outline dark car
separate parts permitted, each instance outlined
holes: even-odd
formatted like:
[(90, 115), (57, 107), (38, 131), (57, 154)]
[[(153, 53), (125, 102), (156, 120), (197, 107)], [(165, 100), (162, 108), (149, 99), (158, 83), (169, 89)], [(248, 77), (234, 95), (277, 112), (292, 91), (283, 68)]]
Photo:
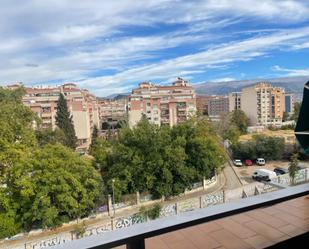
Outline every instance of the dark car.
[(279, 167), (276, 167), (274, 170), (274, 171), (277, 175), (281, 175), (286, 174), (288, 173), (288, 169)]
[(252, 166), (253, 164), (252, 160), (248, 159), (247, 158), (244, 162), (245, 165), (248, 166)]

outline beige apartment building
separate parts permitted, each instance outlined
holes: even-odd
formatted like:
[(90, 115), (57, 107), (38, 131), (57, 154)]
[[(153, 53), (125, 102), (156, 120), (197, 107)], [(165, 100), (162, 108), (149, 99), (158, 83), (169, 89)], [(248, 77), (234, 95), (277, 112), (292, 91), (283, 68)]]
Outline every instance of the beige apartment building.
[(96, 97), (87, 90), (78, 88), (74, 83), (68, 83), (58, 87), (36, 87), (30, 88), (26, 87), (26, 93), (23, 99), (23, 103), (37, 113), (42, 120), (42, 127), (45, 128), (51, 127), (52, 129), (56, 129), (56, 119), (55, 121), (57, 103), (60, 93), (64, 94), (66, 101), (67, 99), (68, 108), (73, 118), (73, 122), (77, 138), (78, 138), (78, 150), (86, 150), (89, 146), (91, 142), (91, 136), (94, 125), (99, 126), (99, 109)]
[(168, 86), (164, 86), (156, 85), (150, 82), (144, 82), (139, 84), (139, 88), (133, 89), (129, 99), (128, 109), (129, 123), (130, 127), (133, 127), (141, 118), (143, 114), (153, 123), (160, 125), (164, 125), (166, 124), (171, 126), (183, 122), (196, 113), (196, 97), (194, 88), (181, 78), (177, 78), (175, 82)]
[(274, 87), (267, 83), (262, 82), (257, 84), (253, 86), (247, 87), (242, 89), (241, 100), (241, 110), (243, 110), (251, 121), (251, 125), (280, 125), (282, 122), (283, 113), (284, 109), (284, 90), (278, 87)]
[(233, 92), (229, 94), (229, 112), (233, 112), (232, 111), (241, 109), (241, 92)]
[(220, 115), (220, 114), (229, 112), (229, 98), (226, 96), (213, 96), (211, 97), (213, 98), (209, 99), (208, 106), (208, 116), (212, 119), (217, 119)]
[(103, 130), (102, 124), (106, 123), (110, 125), (110, 126), (114, 126), (120, 121), (127, 120), (128, 116), (127, 109), (128, 103), (128, 99), (127, 95), (117, 99), (106, 99), (102, 98), (98, 100), (100, 111), (100, 119), (101, 127)]

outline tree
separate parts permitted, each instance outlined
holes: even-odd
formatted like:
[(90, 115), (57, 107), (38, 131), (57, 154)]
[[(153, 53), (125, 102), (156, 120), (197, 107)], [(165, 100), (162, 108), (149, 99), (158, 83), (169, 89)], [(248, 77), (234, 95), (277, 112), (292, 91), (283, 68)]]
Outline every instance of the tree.
[(292, 116), (292, 118), (297, 124), (299, 113), (300, 113), (300, 109), (302, 104), (302, 102), (296, 102), (294, 105), (294, 112)]
[(100, 175), (91, 164), (91, 161), (79, 156), (67, 148), (59, 144), (54, 145), (48, 145), (34, 152), (32, 156), (21, 163), (16, 163), (12, 169), (9, 177), (7, 181), (7, 187), (12, 198), (12, 202), (17, 214), (17, 218), (25, 229), (30, 229), (34, 227), (54, 227), (77, 217), (83, 217), (89, 214), (92, 209), (96, 206), (96, 203), (100, 196), (102, 188)]
[(62, 145), (66, 145), (66, 137), (63, 131), (64, 130), (57, 129), (53, 130), (50, 128), (46, 128), (48, 129), (39, 129), (35, 131), (36, 138), (40, 146), (44, 146), (48, 144), (52, 144), (61, 143)]
[(94, 125), (92, 133), (91, 142), (90, 148), (93, 147), (96, 142), (96, 140), (98, 137), (98, 129), (96, 125)]
[(240, 138), (241, 133), (237, 127), (233, 126), (232, 126), (224, 133), (223, 137), (226, 141), (226, 139), (229, 140), (232, 144), (236, 144), (234, 143), (238, 142), (239, 136)]
[(295, 178), (298, 168), (298, 154), (296, 153), (291, 156), (288, 171), (289, 169), (289, 177), (290, 175), (292, 185), (296, 184), (295, 183)]
[(249, 125), (249, 119), (246, 115), (242, 110), (234, 110), (231, 114), (231, 124), (235, 125), (239, 130), (241, 133), (242, 134), (246, 134), (247, 132), (247, 128)]
[(56, 124), (64, 133), (66, 137), (66, 140), (65, 145), (73, 149), (77, 148), (77, 138), (75, 132), (73, 123), (72, 116), (68, 110), (67, 103), (65, 99), (63, 94), (61, 93), (58, 100), (57, 105), (57, 111), (55, 119), (56, 119)]

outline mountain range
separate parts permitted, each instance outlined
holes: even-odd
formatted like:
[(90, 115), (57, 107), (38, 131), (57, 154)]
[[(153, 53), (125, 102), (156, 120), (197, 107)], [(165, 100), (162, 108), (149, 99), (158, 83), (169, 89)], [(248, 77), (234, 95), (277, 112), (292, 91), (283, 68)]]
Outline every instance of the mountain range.
[(304, 85), (309, 79), (309, 77), (283, 77), (285, 78), (262, 79), (245, 80), (237, 81), (215, 82), (207, 82), (195, 85), (194, 86), (195, 90), (198, 95), (226, 95), (232, 92), (239, 92), (243, 88), (248, 86), (253, 85), (259, 82), (268, 82), (277, 87), (281, 87), (285, 89), (285, 92), (290, 93), (295, 93), (297, 99), (301, 98), (304, 86)]
[[(243, 88), (248, 86), (253, 85), (259, 82), (270, 82), (273, 86), (280, 87), (284, 88), (286, 93), (294, 93), (297, 100), (301, 100), (303, 91), (304, 85), (309, 80), (309, 76), (307, 77), (303, 76), (301, 77), (287, 77), (267, 79), (262, 79), (242, 80), (236, 81), (214, 82), (206, 82), (198, 84), (193, 85), (196, 91), (196, 95), (227, 95), (232, 92), (239, 92)], [(104, 98), (114, 99), (118, 99), (123, 98), (129, 95), (131, 93), (123, 93), (119, 94), (113, 94)]]

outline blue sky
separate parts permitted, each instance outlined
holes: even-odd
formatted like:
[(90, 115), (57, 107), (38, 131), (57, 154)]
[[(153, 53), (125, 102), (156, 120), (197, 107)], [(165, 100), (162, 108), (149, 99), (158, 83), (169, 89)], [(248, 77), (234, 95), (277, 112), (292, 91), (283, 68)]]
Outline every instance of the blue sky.
[(1, 0), (0, 8), (0, 84), (4, 85), (13, 82), (23, 82), (27, 85), (46, 85), (61, 84), (65, 82), (74, 82), (99, 96), (105, 96), (115, 93), (128, 92), (142, 81), (151, 81), (161, 83), (171, 82), (178, 76), (184, 77), (194, 84), (207, 81), (221, 81), (294, 76), (309, 76), (309, 1), (261, 0), (190, 0), (120, 0), (114, 1), (52, 0), (31, 0), (27, 1), (15, 0)]

